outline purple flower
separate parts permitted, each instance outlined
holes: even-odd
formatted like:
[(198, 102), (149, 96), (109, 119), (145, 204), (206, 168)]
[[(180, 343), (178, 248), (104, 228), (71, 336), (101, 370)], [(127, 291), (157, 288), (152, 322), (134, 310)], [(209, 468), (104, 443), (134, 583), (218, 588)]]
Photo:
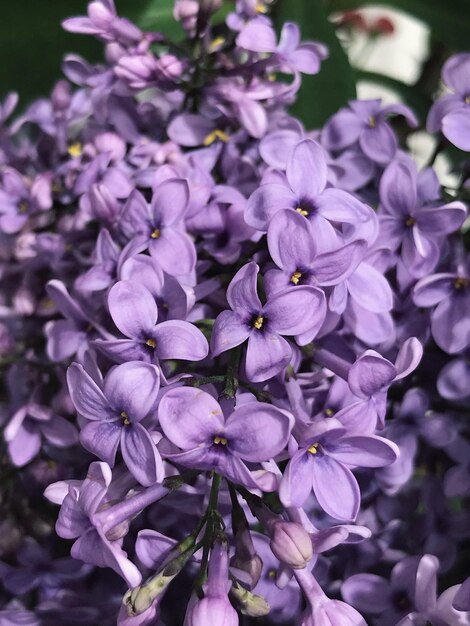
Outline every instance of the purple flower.
[(332, 223), (345, 223), (359, 230), (361, 236), (375, 239), (376, 220), (372, 210), (349, 193), (336, 188), (326, 188), (327, 180), (327, 166), (324, 150), (319, 144), (311, 140), (303, 140), (295, 146), (288, 161), (285, 181), (262, 184), (249, 198), (245, 215), (247, 223), (260, 230), (266, 231), (270, 220), (276, 212), (282, 209), (293, 209), (310, 221), (319, 241), (325, 240), (325, 245), (334, 247), (337, 241), (336, 231)]
[(67, 380), (70, 394), (77, 411), (89, 421), (81, 430), (80, 439), (83, 446), (110, 465), (114, 465), (116, 452), (120, 444), (123, 458), (129, 470), (138, 482), (143, 485), (150, 485), (163, 479), (164, 471), (160, 456), (148, 430), (140, 422), (155, 410), (160, 381), (158, 368), (149, 364), (137, 362), (129, 362), (112, 368), (105, 378), (101, 389), (81, 365), (75, 363), (70, 366), (67, 372)]
[(402, 104), (392, 104), (381, 108), (381, 99), (375, 100), (358, 100), (349, 102), (349, 107), (342, 109), (327, 122), (322, 132), (322, 143), (328, 150), (339, 151), (357, 144), (369, 159), (381, 165), (385, 165), (393, 159), (397, 150), (397, 140), (393, 131), (386, 121), (386, 117), (391, 114), (403, 115), (411, 127), (416, 127), (418, 123), (416, 117), (408, 107)]
[(168, 320), (157, 324), (158, 310), (156, 302), (147, 288), (140, 284), (127, 281), (120, 281), (111, 288), (108, 297), (108, 305), (111, 316), (117, 327), (127, 338), (112, 340), (98, 340), (94, 342), (98, 348), (119, 362), (131, 360), (138, 360), (156, 364), (162, 359), (179, 359), (193, 361), (199, 361), (206, 357), (208, 353), (207, 341), (201, 331), (189, 322), (177, 320)]
[(169, 389), (160, 402), (158, 412), (160, 425), (166, 437), (175, 445), (182, 449), (182, 452), (165, 454), (167, 458), (186, 467), (207, 470), (215, 470), (234, 482), (257, 490), (260, 486), (244, 462), (260, 463), (275, 457), (284, 449), (290, 433), (291, 421), (289, 415), (271, 405), (258, 402), (247, 402), (237, 408), (228, 418), (224, 417), (221, 407), (213, 397), (204, 391), (187, 387)]
[(240, 47), (250, 51), (261, 53), (272, 53), (273, 57), (269, 60), (280, 66), (280, 72), (300, 72), (308, 74), (315, 74), (319, 72), (321, 61), (327, 57), (327, 49), (321, 44), (310, 42), (300, 43), (300, 29), (295, 23), (284, 23), (281, 31), (279, 45), (276, 41), (276, 34), (274, 28), (266, 18), (258, 17), (248, 22), (237, 36), (236, 44)]
[(454, 93), (444, 95), (435, 102), (429, 112), (427, 120), (427, 130), (431, 133), (441, 130), (446, 138), (459, 148), (466, 151), (470, 151), (470, 53), (461, 53), (450, 57), (444, 65), (442, 71), (442, 80)]
[(395, 444), (377, 436), (347, 436), (347, 431), (334, 419), (325, 423), (313, 424), (303, 433), (299, 450), (294, 453), (285, 470), (279, 492), (281, 500), (285, 506), (301, 507), (308, 497), (312, 489), (321, 507), (331, 516), (340, 520), (354, 520), (357, 516), (360, 504), (360, 491), (356, 480), (349, 467), (381, 467), (393, 463), (398, 455), (398, 449)]
[(422, 307), (432, 307), (437, 305), (431, 315), (431, 331), (436, 342), (442, 349), (451, 354), (459, 352), (467, 348), (470, 344), (470, 254), (465, 263), (460, 264), (456, 272), (438, 273), (421, 279), (416, 285), (413, 291), (413, 300), (416, 305)]
[(47, 174), (38, 174), (33, 180), (29, 180), (12, 168), (5, 168), (2, 174), (2, 183), (0, 189), (0, 231), (9, 234), (17, 233), (26, 223), (30, 216), (52, 208), (51, 177)]
[(170, 179), (163, 182), (155, 189), (150, 207), (140, 192), (134, 191), (125, 206), (120, 219), (121, 226), (127, 235), (137, 237), (139, 241), (146, 244), (152, 257), (159, 263), (163, 270), (172, 275), (187, 275), (194, 269), (196, 258), (194, 244), (184, 230), (184, 217), (188, 207), (189, 191), (187, 182), (182, 179)]
[(110, 541), (102, 530), (95, 526), (92, 519), (101, 506), (106, 505), (107, 490), (110, 485), (112, 476), (110, 468), (104, 463), (95, 462), (90, 465), (86, 479), (79, 485), (71, 484), (61, 503), (61, 507), (56, 525), (57, 534), (61, 537), (76, 540), (71, 549), (71, 555), (75, 558), (100, 567), (109, 567), (123, 577), (130, 586), (137, 586), (141, 581), (141, 574), (134, 564), (128, 560), (126, 554), (121, 547), (122, 540)]
[(276, 292), (286, 288), (300, 285), (323, 286), (331, 286), (339, 284), (351, 275), (358, 266), (364, 255), (366, 244), (365, 240), (358, 240), (324, 253), (318, 255), (313, 226), (299, 214), (293, 211), (281, 210), (274, 215), (269, 225), (267, 238), (270, 255), (280, 270), (271, 270), (266, 273), (265, 278), (268, 292)]
[(31, 402), (18, 409), (6, 426), (4, 432), (4, 438), (8, 445), (8, 451), (13, 464), (18, 467), (26, 465), (37, 455), (41, 448), (42, 438), (54, 446), (61, 447), (72, 446), (78, 442), (78, 433), (76, 427), (64, 418), (55, 414), (52, 408)]
[(63, 21), (63, 25), (64, 29), (74, 33), (94, 35), (106, 41), (118, 41), (126, 45), (138, 42), (143, 36), (141, 31), (132, 23), (126, 19), (117, 17), (116, 11), (113, 0), (94, 0), (88, 6), (88, 17), (75, 17), (69, 18)]
[(466, 207), (460, 202), (454, 202), (440, 206), (423, 206), (418, 194), (418, 180), (416, 166), (412, 160), (403, 157), (393, 161), (386, 169), (381, 179), (380, 188), (380, 195), (383, 212), (379, 215), (380, 233), (381, 240), (394, 251), (400, 248), (403, 262), (409, 272), (415, 277), (419, 278), (431, 272), (439, 261), (441, 242), (444, 236), (456, 231), (462, 224), (466, 216)]
[(321, 326), (325, 317), (326, 307), (324, 294), (320, 289), (309, 286), (299, 286), (295, 290), (287, 289), (275, 294), (263, 306), (257, 294), (257, 279), (259, 268), (253, 261), (241, 268), (233, 278), (227, 290), (227, 300), (232, 310), (223, 311), (216, 319), (211, 338), (211, 354), (216, 356), (239, 345), (248, 340), (246, 356), (246, 371), (248, 379), (254, 382), (267, 380), (287, 366), (292, 356), (292, 348), (283, 335), (293, 336), (309, 332), (310, 336), (314, 336)]

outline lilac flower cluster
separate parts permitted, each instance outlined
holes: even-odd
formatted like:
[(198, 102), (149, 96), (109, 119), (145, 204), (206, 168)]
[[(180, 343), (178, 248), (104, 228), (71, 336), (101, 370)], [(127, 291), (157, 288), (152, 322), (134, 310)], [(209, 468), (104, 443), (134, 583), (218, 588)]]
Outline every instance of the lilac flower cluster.
[[(72, 54), (63, 61), (66, 79), (10, 122), (17, 100), (12, 93), (0, 108), (0, 365), (3, 375), (0, 418), (3, 433), (0, 535), (0, 626), (106, 626), (286, 624), (305, 626), (470, 625), (470, 582), (464, 569), (469, 542), (470, 453), (468, 411), (470, 396), (470, 262), (462, 230), (468, 211), (459, 194), (450, 197), (431, 166), (421, 170), (400, 146), (389, 117), (399, 115), (414, 129), (419, 121), (404, 104), (382, 107), (380, 101), (352, 101), (317, 131), (309, 131), (286, 111), (300, 87), (301, 74), (317, 74), (328, 52), (320, 42), (301, 43), (298, 25), (285, 23), (278, 41), (265, 0), (239, 0), (223, 26), (214, 22), (218, 0), (175, 0), (174, 13), (187, 35), (184, 44), (175, 45), (160, 33), (146, 33), (117, 14), (112, 0), (92, 0), (86, 16), (65, 20), (65, 30), (97, 37), (105, 44), (105, 61), (95, 66)], [(446, 63), (442, 79), (456, 93), (439, 98), (430, 111), (427, 128), (470, 150), (470, 55), (456, 55)]]

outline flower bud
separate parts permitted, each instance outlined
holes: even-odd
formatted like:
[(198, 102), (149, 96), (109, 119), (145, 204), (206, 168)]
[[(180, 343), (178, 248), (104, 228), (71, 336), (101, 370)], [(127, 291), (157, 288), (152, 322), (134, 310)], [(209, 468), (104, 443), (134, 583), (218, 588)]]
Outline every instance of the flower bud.
[(273, 524), (272, 535), (270, 546), (273, 554), (282, 562), (294, 569), (300, 569), (304, 568), (313, 556), (312, 543), (309, 535), (305, 529), (299, 524), (294, 522), (281, 521)]
[(270, 607), (266, 600), (261, 596), (253, 593), (241, 586), (238, 582), (234, 582), (231, 589), (230, 594), (232, 598), (242, 614), (254, 617), (259, 617), (267, 615), (270, 611)]
[(219, 626), (238, 626), (239, 622), (237, 613), (230, 603), (227, 597), (205, 597), (194, 605), (191, 610), (188, 617), (188, 626), (207, 626), (213, 624)]

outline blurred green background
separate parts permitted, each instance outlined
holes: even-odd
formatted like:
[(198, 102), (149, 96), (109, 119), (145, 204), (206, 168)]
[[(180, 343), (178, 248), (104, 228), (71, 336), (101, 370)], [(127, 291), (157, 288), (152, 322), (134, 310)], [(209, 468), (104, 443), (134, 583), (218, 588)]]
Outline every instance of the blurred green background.
[[(330, 56), (318, 76), (304, 78), (301, 94), (294, 110), (308, 127), (316, 127), (355, 94), (356, 81), (360, 78), (383, 84), (392, 89), (419, 113), (424, 112), (439, 83), (439, 73), (443, 60), (453, 52), (470, 48), (470, 0), (391, 0), (368, 2), (361, 0), (279, 0), (272, 2), (272, 12), (278, 24), (290, 19), (301, 24), (303, 38), (323, 41), (329, 46)], [(53, 84), (61, 75), (61, 59), (67, 51), (80, 54), (91, 60), (99, 60), (102, 54), (102, 45), (91, 37), (65, 33), (59, 24), (64, 17), (86, 14), (86, 0), (24, 0), (17, 2), (2, 0), (0, 4), (0, 96), (14, 90), (19, 92), (21, 98), (20, 111), (34, 97), (48, 94)], [(429, 58), (423, 65), (422, 73), (414, 85), (406, 84), (377, 72), (371, 74), (352, 67), (337, 35), (337, 28), (331, 22), (331, 17), (339, 12), (355, 10), (371, 5), (400, 9), (424, 21), (430, 27), (431, 35)], [(118, 12), (136, 21), (140, 26), (169, 33), (175, 32), (175, 24), (172, 19), (173, 0), (116, 0)], [(225, 0), (228, 9), (233, 2)]]

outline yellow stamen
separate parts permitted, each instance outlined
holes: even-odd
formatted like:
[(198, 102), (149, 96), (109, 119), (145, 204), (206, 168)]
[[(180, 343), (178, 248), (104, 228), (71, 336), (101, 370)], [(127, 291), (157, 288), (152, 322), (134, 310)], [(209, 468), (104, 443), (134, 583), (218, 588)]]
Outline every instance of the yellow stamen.
[(276, 73), (270, 73), (267, 77), (269, 81), (273, 82), (276, 81), (277, 77)]
[(262, 316), (258, 316), (253, 323), (254, 328), (258, 329), (258, 330), (262, 328), (264, 322), (264, 318)]
[(309, 452), (313, 455), (317, 454), (318, 450), (319, 443), (313, 443), (308, 449)]
[(453, 283), (456, 290), (466, 289), (469, 285), (470, 283), (468, 278), (458, 276), (460, 277), (455, 278)]
[(257, 14), (265, 14), (268, 12), (268, 8), (266, 7), (262, 1), (260, 1), (256, 3), (256, 7), (255, 9)]
[(368, 120), (368, 124), (370, 128), (374, 128), (376, 125), (376, 120), (375, 116), (370, 116)]
[(277, 573), (276, 569), (273, 568), (268, 571), (268, 578), (273, 579), (275, 578)]
[(28, 209), (28, 203), (25, 201), (21, 201), (18, 206), (18, 212), (22, 214), (26, 213)]
[(293, 273), (290, 280), (294, 285), (298, 285), (299, 282), (301, 277), (302, 277), (302, 273), (298, 271), (297, 271)]
[(160, 229), (156, 229), (151, 233), (150, 237), (153, 239), (158, 239), (160, 237), (161, 233)]
[(150, 338), (146, 340), (146, 345), (152, 348), (153, 349), (155, 349), (157, 345), (155, 340), (151, 338)]
[(405, 224), (407, 227), (411, 227), (415, 225), (416, 223), (416, 219), (410, 216), (406, 221)]
[(128, 417), (128, 414), (124, 411), (123, 410), (120, 414), (123, 419), (123, 422), (125, 426), (126, 426), (130, 425), (130, 421)]
[(227, 444), (227, 439), (224, 437), (216, 436), (215, 435), (213, 440), (215, 444), (220, 445), (218, 444), (225, 445)]
[(324, 412), (327, 417), (331, 417), (335, 414), (334, 413), (333, 409), (329, 408), (326, 408)]
[(466, 96), (464, 100), (466, 104), (470, 105), (470, 94)]
[(220, 36), (221, 37), (216, 37), (209, 45), (209, 51), (212, 52), (218, 49), (224, 44), (226, 40), (224, 37)]
[(307, 217), (309, 214), (310, 213), (301, 207), (297, 207), (296, 210), (299, 213), (303, 216)]
[(229, 135), (223, 131), (216, 129), (207, 135), (203, 142), (203, 145), (207, 147), (211, 145), (218, 139), (219, 140), (225, 143), (229, 142)]
[(82, 154), (82, 144), (79, 142), (75, 142), (69, 146), (67, 151), (70, 156), (75, 158), (76, 157), (80, 157)]

